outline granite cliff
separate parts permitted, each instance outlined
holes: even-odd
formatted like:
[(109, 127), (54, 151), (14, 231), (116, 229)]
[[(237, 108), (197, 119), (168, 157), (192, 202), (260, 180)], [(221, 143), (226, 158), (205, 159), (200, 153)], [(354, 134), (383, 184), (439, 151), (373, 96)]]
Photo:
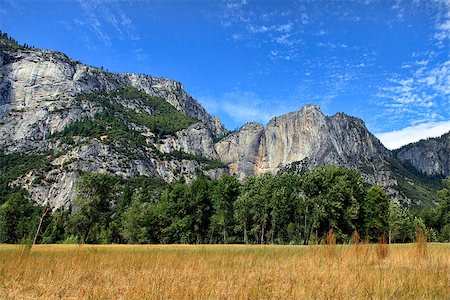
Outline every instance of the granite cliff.
[(446, 177), (450, 176), (450, 132), (436, 138), (431, 138), (404, 146), (394, 151), (397, 158), (405, 164), (407, 164), (413, 167), (420, 172), (428, 176)]
[(251, 175), (256, 175), (268, 172), (277, 172), (295, 162), (304, 161), (310, 166), (329, 164), (344, 165), (350, 167), (362, 168), (368, 166), (375, 167), (391, 158), (391, 154), (380, 142), (377, 138), (370, 134), (361, 120), (341, 113), (328, 117), (321, 112), (319, 107), (312, 105), (308, 105), (295, 112), (276, 117), (269, 121), (266, 127), (256, 123), (248, 123), (237, 132), (231, 134), (216, 144), (216, 150), (222, 161), (228, 165), (231, 173), (241, 178)]
[[(298, 110), (272, 119), (266, 126), (250, 122), (235, 132), (229, 133), (216, 117), (212, 116), (191, 96), (185, 92), (181, 84), (173, 80), (138, 74), (115, 74), (77, 62), (58, 52), (23, 47), (2, 35), (0, 39), (0, 146), (1, 157), (35, 156), (39, 161), (7, 184), (25, 187), (33, 201), (55, 207), (65, 206), (73, 199), (75, 183), (82, 172), (105, 172), (127, 178), (141, 176), (158, 177), (170, 182), (183, 177), (189, 182), (201, 172), (214, 178), (228, 172), (239, 178), (266, 173), (299, 172), (318, 165), (335, 164), (359, 169), (369, 183), (383, 185), (391, 195), (408, 203), (422, 204), (433, 195), (433, 188), (421, 181), (420, 173), (442, 177), (449, 175), (449, 134), (438, 140), (429, 140), (426, 148), (420, 143), (403, 147), (394, 153), (388, 150), (367, 129), (362, 120), (340, 113), (330, 116), (324, 115), (317, 106), (309, 105)], [(413, 172), (402, 164), (414, 165)], [(415, 194), (416, 187), (420, 187), (421, 194)]]
[(199, 171), (214, 177), (226, 171), (222, 165), (213, 160), (217, 158), (212, 140), (217, 137), (224, 135), (227, 131), (216, 117), (210, 115), (198, 102), (185, 92), (180, 83), (169, 79), (137, 74), (115, 74), (77, 62), (58, 52), (23, 47), (3, 35), (0, 41), (0, 135), (0, 154), (5, 155), (39, 155), (43, 166), (32, 170), (12, 183), (27, 188), (33, 201), (43, 204), (47, 203), (54, 207), (65, 205), (73, 198), (75, 183), (81, 172), (108, 172), (122, 177), (156, 176), (170, 182), (184, 176), (187, 181), (194, 179)]

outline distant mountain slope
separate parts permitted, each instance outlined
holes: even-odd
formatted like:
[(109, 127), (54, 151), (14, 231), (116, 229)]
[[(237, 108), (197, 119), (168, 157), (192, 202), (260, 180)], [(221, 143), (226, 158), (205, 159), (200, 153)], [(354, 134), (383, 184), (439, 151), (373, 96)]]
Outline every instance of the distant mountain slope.
[(362, 121), (356, 118), (340, 113), (330, 117), (325, 116), (316, 105), (308, 105), (297, 111), (273, 118), (265, 127), (256, 123), (250, 123), (244, 126), (237, 132), (232, 134), (219, 142), (216, 146), (217, 151), (222, 160), (228, 164), (232, 173), (240, 177), (278, 171), (291, 163), (307, 159), (311, 165), (324, 164), (337, 164), (352, 167), (359, 167), (376, 165), (391, 158), (391, 152), (385, 148), (376, 137), (369, 133)]
[(67, 204), (73, 198), (75, 182), (82, 172), (108, 172), (122, 177), (155, 176), (170, 182), (184, 176), (189, 181), (196, 177), (199, 171), (215, 177), (227, 170), (217, 159), (213, 139), (227, 132), (218, 119), (208, 114), (200, 104), (183, 90), (180, 83), (168, 79), (134, 74), (113, 74), (72, 60), (62, 53), (21, 46), (3, 33), (0, 37), (0, 137), (1, 169), (9, 170), (4, 177), (0, 174), (0, 186), (20, 185), (28, 190), (33, 201), (57, 207)]
[[(77, 95), (93, 92), (109, 93), (125, 87), (134, 87), (148, 95), (162, 98), (186, 115), (199, 120), (204, 123), (214, 137), (222, 135), (227, 132), (218, 119), (209, 115), (199, 103), (184, 91), (181, 84), (175, 81), (163, 78), (157, 78), (146, 75), (130, 74), (114, 74), (92, 67), (87, 66), (70, 59), (64, 54), (52, 51), (26, 48), (14, 44), (3, 36), (2, 49), (0, 55), (0, 118), (3, 124), (8, 124), (0, 128), (0, 135), (6, 137), (0, 141), (0, 150), (7, 152), (23, 152), (34, 147), (32, 141), (36, 141), (57, 131), (61, 131), (67, 124), (92, 113), (89, 107), (81, 107), (74, 104), (73, 100)], [(37, 143), (36, 147), (41, 147), (42, 143)]]
[(402, 147), (394, 151), (396, 157), (405, 164), (407, 164), (413, 167), (420, 172), (428, 176), (435, 176), (444, 178), (450, 176), (450, 132), (449, 132), (439, 137), (422, 140)]
[(378, 139), (368, 131), (363, 121), (339, 112), (333, 116), (325, 116), (316, 105), (308, 105), (297, 111), (273, 118), (265, 127), (257, 123), (248, 123), (236, 132), (230, 134), (216, 144), (216, 150), (222, 162), (228, 165), (230, 173), (240, 178), (257, 174), (284, 172), (301, 172), (309, 168), (320, 165), (331, 164), (340, 165), (358, 169), (369, 183), (382, 185), (389, 193), (393, 197), (400, 199), (406, 204), (417, 205), (430, 205), (436, 201), (435, 190), (441, 187), (440, 179), (430, 179), (416, 172), (410, 170), (394, 157), (393, 153), (384, 147)]
[[(394, 153), (385, 148), (367, 129), (362, 120), (340, 113), (326, 117), (317, 106), (309, 105), (297, 111), (274, 118), (265, 126), (249, 122), (238, 131), (230, 133), (194, 99), (184, 91), (181, 84), (169, 79), (133, 74), (115, 74), (74, 61), (62, 53), (25, 47), (1, 33), (0, 38), (0, 149), (0, 197), (15, 185), (26, 188), (32, 201), (56, 207), (68, 205), (73, 198), (77, 180), (82, 172), (104, 172), (127, 178), (142, 176), (155, 177), (170, 182), (183, 177), (189, 182), (200, 173), (216, 178), (227, 171), (239, 178), (266, 173), (299, 172), (318, 165), (333, 164), (356, 168), (361, 171), (367, 182), (382, 185), (392, 197), (402, 200), (405, 205), (429, 205), (436, 201), (435, 190), (440, 187), (440, 178), (448, 173), (448, 136), (428, 147), (407, 146)], [(432, 178), (423, 174), (439, 176)]]

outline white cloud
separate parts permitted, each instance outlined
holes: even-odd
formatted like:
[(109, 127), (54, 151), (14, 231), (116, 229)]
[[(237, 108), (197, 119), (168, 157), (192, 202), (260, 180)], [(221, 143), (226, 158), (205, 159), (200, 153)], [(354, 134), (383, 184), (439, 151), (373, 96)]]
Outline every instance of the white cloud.
[(145, 49), (138, 48), (134, 50), (135, 57), (137, 61), (142, 62), (147, 60), (148, 58), (148, 54), (143, 50)]
[(223, 111), (232, 118), (235, 122), (243, 123), (255, 120), (263, 123), (267, 123), (274, 115), (257, 107), (251, 106), (244, 106), (239, 103), (224, 102), (222, 107)]
[(248, 27), (248, 31), (251, 33), (263, 33), (267, 32), (272, 29), (269, 27), (263, 26), (265, 25), (259, 26), (249, 25)]
[(267, 26), (263, 25), (254, 25), (252, 24), (248, 25), (248, 31), (253, 34), (260, 33), (274, 32), (287, 33), (291, 32), (293, 28), (293, 24), (290, 22), (286, 24), (276, 25)]
[(272, 118), (294, 110), (299, 108), (293, 105), (289, 106), (284, 105), (284, 102), (272, 99), (263, 99), (253, 92), (236, 90), (231, 92), (225, 93), (217, 97), (205, 96), (196, 97), (200, 103), (205, 107), (207, 111), (213, 114), (224, 114), (234, 121), (235, 123), (242, 124), (253, 121), (265, 124)]
[(273, 27), (276, 31), (286, 33), (291, 32), (293, 28), (293, 23), (289, 22), (290, 23), (280, 25), (276, 25)]
[(450, 121), (443, 121), (441, 122), (435, 122), (423, 123), (418, 125), (407, 127), (403, 129), (395, 131), (375, 134), (385, 146), (389, 149), (396, 149), (401, 147), (410, 143), (416, 142), (422, 139), (433, 137), (437, 137), (450, 131)]
[(440, 41), (442, 41), (446, 39), (450, 39), (450, 14), (449, 12), (448, 19), (442, 23), (437, 24), (437, 32), (434, 37)]
[(120, 6), (120, 3), (116, 1), (101, 1), (77, 0), (84, 14), (84, 18), (81, 21), (79, 17), (74, 20), (75, 25), (82, 27), (88, 27), (102, 43), (107, 46), (112, 46), (111, 38), (109, 34), (108, 26), (114, 29), (115, 33), (121, 40), (126, 39), (134, 41), (140, 39), (136, 29), (133, 24), (132, 20), (124, 13)]
[[(384, 125), (414, 124), (426, 122), (437, 122), (447, 118), (450, 111), (450, 60), (431, 62), (427, 60), (422, 60), (414, 65), (421, 67), (408, 69), (410, 73), (409, 76), (402, 77), (395, 75), (389, 79), (391, 85), (382, 88), (382, 92), (378, 96), (380, 100), (378, 104), (385, 107), (380, 117), (387, 121)], [(427, 65), (425, 66), (424, 61), (427, 61)]]
[(439, 19), (436, 23), (436, 28), (437, 32), (435, 33), (434, 38), (438, 40), (437, 46), (443, 46), (443, 41), (446, 40), (450, 39), (450, 0), (441, 0), (440, 3), (442, 3), (445, 8), (446, 12), (444, 15), (444, 17)]
[(229, 1), (226, 5), (227, 9), (233, 10), (234, 9), (239, 9), (246, 5), (247, 3), (247, 1), (245, 0), (241, 0), (239, 1)]

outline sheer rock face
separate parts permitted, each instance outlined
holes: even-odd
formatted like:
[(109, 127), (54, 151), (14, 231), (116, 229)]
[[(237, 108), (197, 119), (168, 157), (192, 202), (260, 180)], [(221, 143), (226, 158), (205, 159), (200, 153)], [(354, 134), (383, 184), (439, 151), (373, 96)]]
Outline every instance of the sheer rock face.
[[(56, 158), (51, 162), (52, 168), (50, 171), (44, 173), (38, 185), (34, 183), (38, 174), (34, 171), (21, 178), (16, 182), (28, 190), (34, 201), (40, 204), (47, 204), (55, 208), (69, 205), (75, 194), (75, 185), (80, 175), (80, 171), (84, 172), (109, 173), (124, 178), (128, 178), (140, 176), (160, 177), (166, 181), (171, 182), (183, 176), (188, 183), (196, 178), (198, 170), (201, 168), (198, 162), (191, 160), (162, 160), (149, 156), (145, 157), (145, 153), (141, 153), (142, 158), (131, 158), (96, 139), (91, 139), (84, 144), (74, 147), (66, 153)], [(210, 170), (207, 174), (213, 177), (221, 175), (220, 170)]]
[(206, 126), (202, 123), (198, 123), (193, 125), (186, 129), (178, 131), (175, 136), (171, 136), (161, 140), (154, 146), (160, 151), (164, 153), (169, 153), (175, 151), (181, 151), (189, 154), (206, 157), (210, 159), (218, 159), (218, 158), (213, 142), (213, 138)]
[(325, 116), (316, 105), (308, 105), (297, 111), (271, 119), (265, 128), (261, 124), (252, 123), (246, 124), (237, 132), (232, 134), (216, 144), (216, 150), (220, 159), (229, 166), (230, 172), (240, 178), (251, 175), (256, 175), (269, 172), (275, 173), (292, 163), (307, 159), (310, 165), (329, 164), (345, 165), (351, 167), (361, 167), (389, 159), (392, 154), (373, 135), (369, 133), (361, 120), (339, 113), (331, 117)]
[(407, 145), (395, 151), (396, 156), (401, 162), (409, 164), (416, 168), (420, 172), (429, 176), (447, 177), (450, 176), (450, 132), (436, 138), (432, 138)]
[(81, 93), (105, 91), (113, 91), (121, 87), (130, 86), (135, 87), (149, 95), (161, 97), (185, 114), (200, 120), (214, 137), (225, 134), (226, 130), (217, 118), (209, 115), (199, 103), (184, 91), (181, 84), (169, 79), (152, 77), (147, 75), (127, 74), (113, 74), (75, 62), (62, 53), (44, 50), (0, 51), (0, 135), (5, 138), (0, 140), (0, 149), (7, 153), (12, 152), (25, 152), (41, 148), (46, 136), (61, 130), (66, 126), (76, 120), (86, 116), (95, 114), (92, 107), (87, 106), (82, 107), (75, 104), (74, 97)]
[[(269, 172), (274, 173), (293, 166), (299, 162), (306, 168), (324, 164), (333, 164), (358, 168), (368, 182), (381, 184), (397, 197), (402, 197), (394, 187), (398, 185), (395, 172), (390, 163), (394, 155), (381, 144), (367, 129), (361, 120), (341, 113), (329, 117), (324, 115), (317, 106), (309, 105), (297, 111), (274, 118), (265, 126), (255, 123), (249, 123), (215, 144), (213, 139), (228, 133), (218, 119), (208, 114), (200, 104), (184, 91), (181, 84), (169, 79), (133, 74), (114, 74), (73, 61), (61, 53), (43, 50), (0, 51), (0, 154), (18, 153), (27, 154), (48, 151), (53, 154), (50, 168), (32, 171), (15, 181), (30, 192), (32, 200), (41, 204), (47, 203), (54, 208), (68, 205), (73, 198), (75, 191), (74, 187), (81, 171), (88, 172), (105, 172), (126, 178), (138, 176), (156, 176), (170, 182), (183, 176), (190, 183), (200, 171), (214, 178), (228, 171), (240, 179)], [(128, 146), (109, 139), (81, 138), (72, 146), (47, 138), (73, 122), (100, 112), (102, 108), (94, 103), (76, 101), (76, 96), (82, 93), (97, 92), (110, 92), (125, 87), (134, 87), (150, 95), (161, 97), (181, 112), (202, 121), (172, 135), (157, 139), (151, 129), (131, 123), (132, 130), (144, 136), (148, 144), (142, 148), (121, 150)], [(395, 156), (403, 162), (408, 162), (422, 172), (429, 175), (449, 176), (450, 172), (449, 134), (438, 139), (432, 139), (403, 147), (395, 152)], [(221, 160), (229, 168), (206, 170), (201, 162), (163, 154), (175, 151)], [(138, 113), (152, 113), (151, 108), (141, 106), (134, 102), (124, 100), (119, 104)]]
[[(81, 171), (88, 172), (105, 172), (126, 178), (137, 176), (157, 176), (169, 182), (184, 177), (188, 183), (197, 177), (198, 172), (203, 170), (204, 166), (195, 160), (179, 159), (170, 156), (162, 158), (155, 154), (154, 147), (168, 153), (177, 150), (213, 159), (217, 158), (213, 143), (213, 138), (225, 134), (226, 130), (218, 119), (208, 114), (200, 104), (184, 91), (181, 84), (169, 79), (133, 74), (114, 74), (71, 60), (64, 54), (52, 51), (30, 49), (0, 50), (0, 137), (0, 153), (7, 154), (17, 153), (28, 154), (50, 152), (55, 157), (51, 164), (51, 171), (35, 170), (18, 179), (15, 183), (19, 184), (29, 191), (31, 200), (41, 204), (47, 203), (54, 208), (68, 205), (73, 198), (75, 191), (74, 187)], [(81, 138), (80, 143), (74, 146), (62, 144), (56, 139), (48, 139), (53, 133), (60, 132), (68, 125), (83, 118), (94, 115), (103, 109), (96, 103), (76, 101), (76, 96), (83, 93), (98, 92), (111, 92), (124, 87), (134, 87), (152, 96), (161, 97), (184, 114), (200, 120), (200, 122), (158, 142), (154, 138), (154, 134), (147, 128), (131, 128), (147, 138), (149, 149), (126, 149), (135, 155), (130, 156), (119, 150), (125, 145), (119, 145), (109, 139)], [(139, 113), (153, 113), (146, 110), (140, 111), (135, 102), (120, 104)], [(214, 178), (227, 170), (222, 169), (205, 170), (204, 173)]]

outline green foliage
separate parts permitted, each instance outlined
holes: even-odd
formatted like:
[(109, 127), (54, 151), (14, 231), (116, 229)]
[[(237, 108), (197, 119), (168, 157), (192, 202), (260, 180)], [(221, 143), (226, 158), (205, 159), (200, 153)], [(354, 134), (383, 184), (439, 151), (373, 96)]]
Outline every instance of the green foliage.
[(26, 44), (22, 45), (19, 44), (16, 40), (9, 36), (8, 35), (8, 34), (1, 31), (0, 32), (0, 51), (13, 51), (26, 49), (30, 49), (31, 47)]
[[(168, 154), (160, 154), (152, 145), (147, 142), (147, 138), (140, 131), (135, 129), (136, 125), (147, 128), (153, 132), (158, 138), (168, 134), (172, 134), (193, 124), (198, 121), (181, 113), (163, 99), (156, 97), (152, 97), (134, 88), (123, 88), (113, 92), (105, 94), (97, 93), (81, 94), (77, 98), (78, 103), (93, 103), (99, 106), (100, 112), (91, 117), (81, 119), (70, 124), (60, 132), (54, 133), (50, 138), (59, 138), (62, 143), (74, 145), (74, 137), (80, 136), (91, 138), (100, 138), (120, 152), (124, 153), (130, 158), (142, 159), (143, 155), (142, 151), (159, 153), (163, 159), (167, 156), (196, 160), (206, 165), (206, 169), (224, 167), (222, 163), (198, 156), (178, 153)], [(137, 109), (131, 109), (123, 103), (128, 103)]]
[(387, 234), (389, 227), (389, 201), (386, 194), (383, 190), (381, 186), (375, 185), (367, 191), (367, 194), (363, 205), (364, 221), (364, 227), (366, 236), (371, 240), (375, 241), (381, 236)]
[(439, 231), (440, 235), (440, 240), (443, 241), (450, 242), (450, 177), (444, 183), (444, 189), (440, 190), (438, 193), (440, 200), (438, 207), (436, 209), (437, 222), (436, 226)]
[(123, 238), (129, 243), (133, 244), (138, 243), (142, 244), (149, 243), (151, 239), (149, 235), (149, 228), (153, 220), (156, 216), (154, 214), (150, 203), (142, 201), (141, 197), (138, 195), (134, 197), (130, 205), (123, 215), (122, 222), (123, 227), (122, 232)]
[(70, 210), (59, 209), (52, 213), (49, 223), (46, 228), (43, 234), (41, 243), (48, 244), (64, 242), (69, 239), (68, 233), (70, 229)]
[(233, 206), (239, 195), (240, 184), (237, 179), (225, 173), (220, 179), (216, 181), (213, 187), (212, 193), (213, 213), (211, 219), (210, 242), (217, 243), (219, 239), (226, 245), (230, 240), (230, 236), (232, 233), (235, 222), (233, 216)]
[(350, 239), (351, 233), (361, 225), (361, 218), (360, 207), (364, 200), (365, 195), (364, 182), (359, 172), (353, 169), (349, 169), (331, 165), (321, 167), (307, 171), (303, 177), (302, 186), (305, 195), (313, 205), (307, 204), (312, 214), (318, 220), (312, 220), (314, 225), (311, 225), (312, 229), (317, 231), (319, 236), (324, 236), (331, 228), (335, 232), (339, 241), (346, 241)]
[(72, 215), (70, 220), (73, 233), (80, 238), (81, 243), (98, 243), (104, 241), (104, 234), (108, 227), (110, 221), (112, 204), (116, 194), (116, 190), (115, 186), (118, 182), (117, 178), (108, 174), (92, 173), (85, 173), (77, 186), (77, 195), (74, 202), (76, 206), (76, 211)]
[[(142, 177), (123, 179), (107, 174), (85, 173), (77, 184), (77, 193), (74, 207), (68, 210), (60, 209), (43, 219), (41, 243), (171, 243), (251, 243), (306, 244), (320, 241), (330, 229), (334, 230), (338, 242), (348, 242), (352, 233), (356, 230), (374, 240), (380, 235), (388, 232), (392, 241), (408, 242), (414, 240), (417, 226), (426, 231), (430, 239), (444, 241), (448, 239), (449, 181), (439, 194), (441, 201), (440, 205), (421, 216), (415, 215), (395, 201), (389, 202), (385, 193), (379, 185), (366, 190), (360, 174), (354, 170), (333, 166), (323, 166), (298, 174), (267, 175), (246, 178), (242, 183), (230, 175), (225, 175), (216, 180), (211, 180), (201, 174), (189, 185), (182, 179), (170, 184), (156, 178)], [(22, 192), (9, 193), (5, 203), (0, 206), (0, 241), (14, 243), (33, 238), (43, 209), (30, 205)]]
[(25, 197), (25, 195), (23, 191), (8, 193), (6, 200), (0, 207), (0, 243), (18, 243), (26, 239), (31, 239), (36, 231), (39, 220), (40, 208), (36, 206), (31, 205)]
[[(131, 124), (138, 124), (146, 127), (156, 134), (160, 135), (173, 134), (178, 131), (184, 129), (199, 121), (186, 115), (184, 115), (162, 98), (150, 96), (143, 92), (141, 92), (135, 88), (127, 87), (110, 93), (105, 94), (99, 93), (91, 93), (78, 96), (77, 100), (79, 103), (86, 102), (96, 103), (104, 110), (103, 114), (110, 118), (107, 120), (116, 119), (115, 123), (110, 125), (111, 130), (115, 130), (116, 124), (119, 130), (124, 130), (123, 125), (127, 126)], [(147, 113), (138, 112), (132, 109), (126, 107), (120, 104), (125, 101), (129, 101), (138, 107), (142, 108), (139, 110)], [(89, 134), (89, 130), (83, 133)]]
[(121, 141), (129, 145), (130, 150), (134, 146), (146, 146), (147, 144), (145, 137), (138, 132), (131, 130), (124, 121), (110, 113), (108, 110), (95, 115), (91, 118), (87, 118), (76, 121), (68, 125), (63, 131), (55, 133), (52, 137), (58, 138), (62, 138), (62, 142), (69, 144), (73, 144), (73, 137), (79, 136), (95, 138), (99, 138), (102, 136), (107, 136), (106, 142), (113, 141)]
[(420, 204), (420, 209), (433, 207), (438, 200), (436, 191), (442, 188), (441, 178), (436, 177), (429, 177), (420, 173), (412, 167), (408, 167), (408, 164), (403, 165), (397, 160), (391, 160), (391, 164), (392, 172), (395, 176), (400, 189), (408, 198), (413, 199)]
[(389, 203), (389, 214), (388, 218), (389, 230), (389, 241), (395, 241), (399, 238), (402, 238), (401, 232), (405, 227), (405, 222), (408, 218), (408, 213), (406, 209), (402, 208), (400, 202), (396, 199), (395, 199)]
[(13, 154), (9, 155), (0, 155), (0, 204), (4, 203), (9, 194), (17, 192), (21, 189), (18, 187), (11, 187), (11, 183), (19, 177), (26, 174), (31, 171), (41, 167), (45, 160), (46, 155), (28, 155)]

